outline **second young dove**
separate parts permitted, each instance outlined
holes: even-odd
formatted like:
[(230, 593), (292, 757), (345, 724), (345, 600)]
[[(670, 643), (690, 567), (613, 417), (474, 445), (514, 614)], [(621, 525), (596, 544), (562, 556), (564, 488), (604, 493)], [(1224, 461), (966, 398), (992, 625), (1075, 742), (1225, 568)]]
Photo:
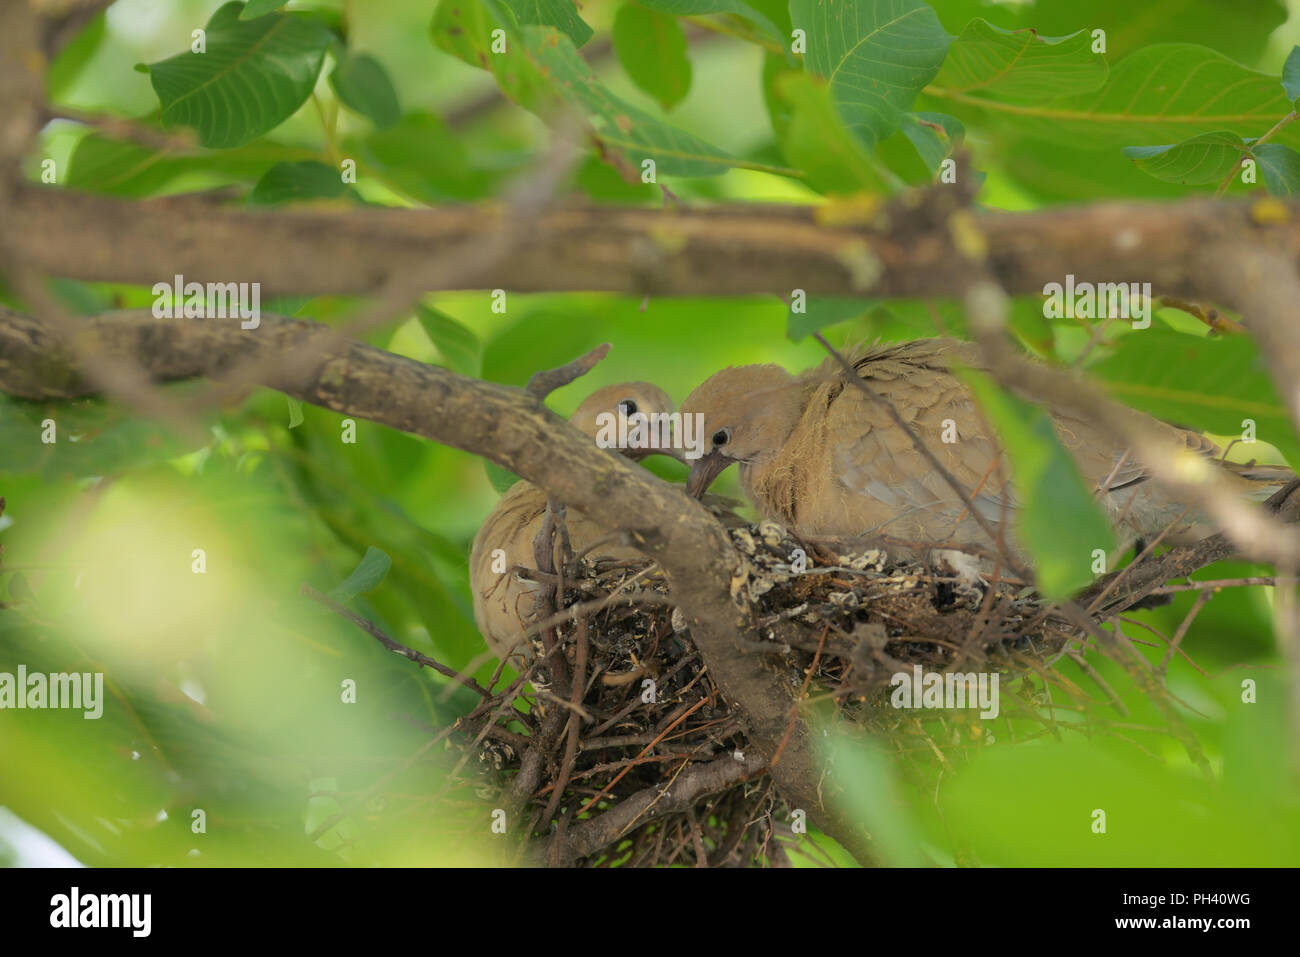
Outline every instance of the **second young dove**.
[[(507, 490), (475, 536), (468, 564), (475, 620), (491, 652), (518, 670), (532, 658), (532, 645), (524, 633), (529, 616), (533, 613), (538, 584), (517, 576), (516, 568), (535, 568), (534, 541), (543, 524), (547, 503), (546, 493), (527, 481), (519, 481)], [(600, 430), (602, 413), (630, 415), (673, 412), (673, 402), (661, 389), (647, 382), (630, 382), (603, 387), (590, 395), (571, 416), (570, 423), (596, 440)], [(572, 549), (578, 555), (610, 534), (577, 511), (568, 511), (565, 522)], [(611, 542), (599, 546), (592, 554), (615, 559), (634, 559), (642, 556), (629, 546)], [(622, 453), (635, 460), (660, 449), (623, 449)]]
[[(974, 346), (951, 339), (937, 338), (868, 347), (849, 359), (856, 372), (874, 393), (887, 401), (966, 490), (974, 493), (970, 502), (963, 501), (879, 402), (852, 383), (834, 357), (799, 377), (776, 365), (731, 366), (706, 380), (682, 403), (682, 415), (703, 414), (703, 436), (711, 450), (693, 463), (687, 490), (698, 497), (730, 464), (739, 464), (741, 482), (748, 498), (763, 515), (807, 539), (866, 540), (887, 538), (911, 553), (936, 551), (966, 577), (979, 572), (974, 562), (943, 546), (994, 546), (971, 513), (975, 510), (994, 528), (1005, 516), (1013, 519), (1016, 501), (1013, 485), (1003, 486), (1001, 475), (1010, 473), (965, 384), (952, 373), (950, 363), (979, 367)], [(1145, 477), (1139, 465), (1095, 427), (1071, 415), (1052, 412), (1057, 433), (1090, 487), (1107, 489), (1101, 500), (1124, 548), (1176, 521), (1185, 504), (1173, 501)], [(1199, 434), (1152, 419), (1151, 423), (1197, 453), (1218, 457), (1220, 449)], [(1282, 484), (1281, 470), (1261, 467), (1262, 484)], [(1244, 491), (1260, 488), (1243, 477), (1237, 477)], [(1226, 462), (1228, 470), (1248, 471)]]

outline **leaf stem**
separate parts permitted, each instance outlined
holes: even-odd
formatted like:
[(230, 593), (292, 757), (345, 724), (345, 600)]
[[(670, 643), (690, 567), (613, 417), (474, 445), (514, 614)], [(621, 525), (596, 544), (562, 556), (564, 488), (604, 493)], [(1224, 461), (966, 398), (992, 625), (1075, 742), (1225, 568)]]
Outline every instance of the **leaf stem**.
[(757, 45), (770, 52), (783, 55), (787, 52), (782, 45), (755, 33), (747, 33), (719, 21), (702, 16), (684, 16), (683, 19), (699, 27)]
[(1270, 129), (1252, 144), (1252, 148), (1262, 144), (1266, 142), (1284, 127), (1297, 119), (1297, 111), (1293, 110), (1292, 112), (1285, 116), (1280, 120)]
[(312, 93), (312, 100), (319, 117), (326, 142), (327, 152), (334, 166), (338, 166), (340, 161), (340, 155), (336, 145), (335, 130), (337, 119), (337, 101), (335, 101), (331, 114), (327, 117), (324, 107), (318, 95)]

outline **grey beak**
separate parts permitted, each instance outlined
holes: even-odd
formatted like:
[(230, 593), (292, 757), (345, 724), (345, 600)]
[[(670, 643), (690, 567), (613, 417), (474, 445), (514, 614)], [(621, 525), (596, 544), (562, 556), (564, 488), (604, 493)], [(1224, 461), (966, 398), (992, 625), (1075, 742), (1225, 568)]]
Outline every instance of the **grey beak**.
[(696, 499), (701, 498), (717, 477), (731, 465), (733, 460), (723, 455), (720, 451), (716, 449), (697, 459), (692, 463), (686, 486), (687, 494)]

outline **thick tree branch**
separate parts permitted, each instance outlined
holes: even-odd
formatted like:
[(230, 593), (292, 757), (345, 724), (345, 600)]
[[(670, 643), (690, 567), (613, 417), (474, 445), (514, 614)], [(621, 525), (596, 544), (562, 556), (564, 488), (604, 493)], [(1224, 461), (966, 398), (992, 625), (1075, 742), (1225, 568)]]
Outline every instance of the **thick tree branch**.
[[(190, 281), (261, 281), (263, 294), (372, 293), (396, 278), (424, 289), (502, 288), (524, 292), (593, 290), (670, 295), (749, 296), (803, 289), (810, 294), (909, 297), (960, 297), (967, 281), (955, 263), (953, 215), (961, 198), (941, 187), (919, 194), (920, 202), (893, 202), (867, 225), (825, 225), (812, 207), (736, 206), (684, 210), (596, 207), (553, 208), (538, 215), (505, 262), (472, 264), (450, 276), (438, 264), (454, 251), (510, 228), (511, 211), (495, 207), (449, 207), (436, 210), (375, 209), (259, 211), (219, 205), (203, 197), (160, 198), (143, 203), (24, 184), (15, 189), (6, 226), (27, 269), (72, 278), (151, 285), (180, 274)], [(1032, 294), (1072, 273), (1081, 281), (1150, 282), (1158, 292), (1193, 298), (1202, 295), (1201, 255), (1210, 245), (1267, 243), (1288, 263), (1300, 262), (1300, 208), (1282, 225), (1260, 226), (1246, 203), (1196, 200), (1176, 204), (1114, 203), (1022, 213), (975, 213), (964, 240), (985, 246), (991, 275), (1011, 294)], [(1223, 306), (1240, 306), (1235, 289), (1217, 297)]]
[[(740, 561), (722, 525), (681, 489), (601, 449), (525, 391), (470, 379), (354, 342), (339, 344), (327, 326), (264, 316), (258, 330), (242, 330), (237, 321), (157, 319), (145, 311), (98, 315), (84, 320), (83, 344), (93, 355), (135, 359), (155, 381), (214, 376), (252, 360), (265, 374), (260, 383), (327, 409), (377, 422), (486, 457), (540, 486), (552, 498), (614, 530), (621, 530), (670, 575), (674, 601), (685, 615), (698, 648), (720, 690), (737, 709), (754, 746), (770, 759), (787, 733), (788, 716), (797, 713), (793, 687), (760, 656), (741, 650), (751, 625), (748, 607), (732, 601), (730, 580)], [(50, 330), (39, 321), (0, 307), (0, 391), (30, 399), (70, 398), (95, 391)], [(871, 857), (862, 824), (848, 819), (828, 800), (838, 790), (814, 750), (817, 736), (798, 718), (773, 776), (785, 800), (808, 815), (863, 862)], [(320, 349), (321, 361), (288, 372), (264, 357)]]

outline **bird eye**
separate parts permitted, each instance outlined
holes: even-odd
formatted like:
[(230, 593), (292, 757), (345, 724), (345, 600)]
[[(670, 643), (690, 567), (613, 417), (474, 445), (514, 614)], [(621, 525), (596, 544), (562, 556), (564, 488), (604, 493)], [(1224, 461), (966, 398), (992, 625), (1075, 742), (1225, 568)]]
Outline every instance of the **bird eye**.
[(714, 447), (720, 447), (728, 443), (731, 438), (731, 430), (727, 428), (716, 431), (712, 437), (712, 443)]
[(638, 411), (638, 407), (635, 401), (629, 398), (620, 401), (619, 406), (627, 417), (636, 414)]

